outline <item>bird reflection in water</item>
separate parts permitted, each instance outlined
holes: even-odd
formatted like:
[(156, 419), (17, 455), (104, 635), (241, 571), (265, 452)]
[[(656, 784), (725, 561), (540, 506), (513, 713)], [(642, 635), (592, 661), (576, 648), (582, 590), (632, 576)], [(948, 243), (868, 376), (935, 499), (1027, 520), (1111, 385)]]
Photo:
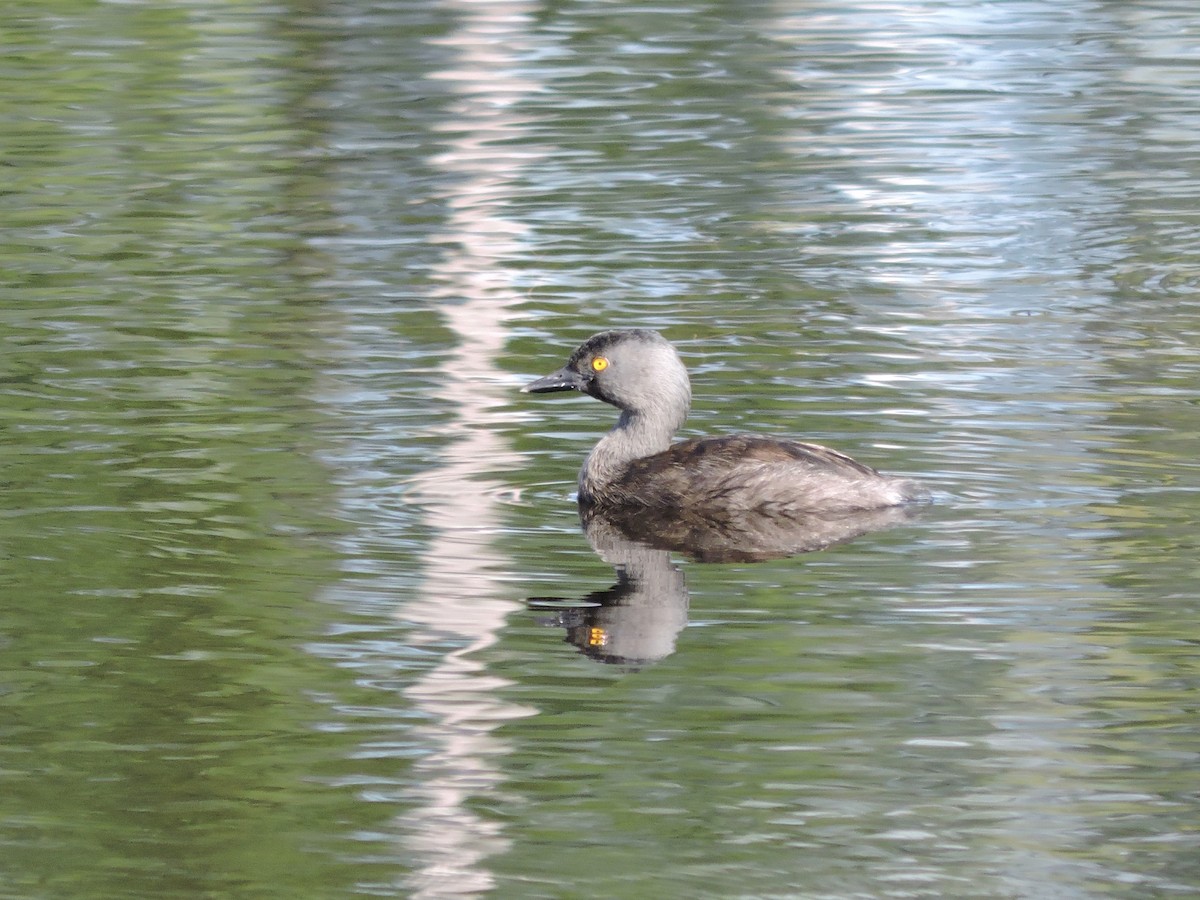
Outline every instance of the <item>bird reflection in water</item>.
[(671, 559), (672, 551), (705, 563), (758, 562), (821, 550), (867, 533), (910, 521), (920, 510), (910, 506), (851, 511), (814, 513), (799, 517), (733, 510), (719, 517), (634, 509), (603, 510), (584, 506), (580, 511), (584, 531), (595, 552), (616, 569), (617, 581), (612, 586), (570, 601), (554, 598), (530, 598), (530, 609), (555, 611), (555, 615), (541, 619), (543, 625), (566, 628), (566, 639), (594, 661), (637, 669), (657, 662), (673, 653), (677, 637), (687, 623), (689, 596), (683, 572)]

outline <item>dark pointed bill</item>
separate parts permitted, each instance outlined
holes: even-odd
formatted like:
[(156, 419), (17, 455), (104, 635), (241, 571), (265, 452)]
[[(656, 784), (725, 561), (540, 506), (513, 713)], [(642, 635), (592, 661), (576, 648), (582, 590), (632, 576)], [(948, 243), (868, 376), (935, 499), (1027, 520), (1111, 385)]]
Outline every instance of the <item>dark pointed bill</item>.
[(523, 387), (521, 392), (532, 393), (545, 393), (572, 390), (582, 390), (584, 386), (583, 378), (576, 372), (564, 367), (564, 368), (538, 379)]

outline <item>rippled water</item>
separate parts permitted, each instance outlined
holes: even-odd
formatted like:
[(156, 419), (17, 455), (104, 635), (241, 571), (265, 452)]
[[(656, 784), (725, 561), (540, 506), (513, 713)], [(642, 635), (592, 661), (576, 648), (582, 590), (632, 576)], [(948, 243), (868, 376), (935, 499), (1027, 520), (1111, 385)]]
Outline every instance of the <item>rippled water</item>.
[[(6, 17), (0, 140), (4, 163), (0, 399), (6, 467), (0, 522), (0, 895), (8, 897), (385, 896), (408, 897), (1168, 897), (1200, 892), (1200, 736), (1196, 716), (1200, 275), (1200, 14), (1184, 1), (560, 4), (480, 2), (50, 7), (19, 3)], [(614, 415), (595, 400), (518, 394), (591, 332), (617, 324), (658, 327), (678, 345), (694, 376), (691, 432), (759, 431), (814, 439), (930, 485), (938, 503), (921, 518), (818, 553), (757, 563), (698, 564), (679, 554), (588, 542), (571, 499), (578, 463)]]

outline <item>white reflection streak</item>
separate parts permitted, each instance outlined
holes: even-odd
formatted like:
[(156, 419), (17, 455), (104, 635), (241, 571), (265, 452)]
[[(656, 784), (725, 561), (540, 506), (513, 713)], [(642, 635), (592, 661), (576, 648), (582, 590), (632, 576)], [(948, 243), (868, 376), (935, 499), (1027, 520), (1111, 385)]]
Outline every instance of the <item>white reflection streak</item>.
[(510, 846), (499, 823), (483, 819), (467, 805), (474, 796), (496, 801), (504, 777), (492, 762), (508, 749), (492, 732), (502, 722), (536, 712), (503, 700), (497, 693), (510, 682), (488, 674), (475, 655), (495, 642), (515, 604), (495, 596), (494, 572), (502, 562), (489, 537), (502, 520), (496, 502), (505, 485), (475, 476), (502, 461), (517, 459), (494, 428), (509, 391), (493, 374), (519, 297), (495, 263), (521, 248), (522, 226), (505, 217), (504, 204), (512, 180), (538, 155), (530, 149), (497, 146), (497, 142), (521, 137), (520, 121), (510, 107), (538, 86), (511, 74), (525, 47), (529, 5), (508, 0), (464, 2), (460, 27), (439, 42), (455, 53), (456, 67), (431, 76), (451, 83), (459, 96), (449, 149), (431, 162), (455, 177), (446, 236), (448, 251), (439, 271), (444, 287), (443, 317), (458, 338), (457, 349), (443, 364), (440, 399), (460, 416), (455, 442), (444, 451), (441, 462), (414, 485), (435, 532), (427, 557), (421, 596), (401, 611), (420, 641), (449, 643), (458, 646), (404, 693), (430, 718), (422, 730), (431, 751), (415, 768), (423, 803), (409, 815), (406, 840), (416, 860), (409, 886), (414, 898), (461, 897), (484, 893), (495, 885), (485, 860)]

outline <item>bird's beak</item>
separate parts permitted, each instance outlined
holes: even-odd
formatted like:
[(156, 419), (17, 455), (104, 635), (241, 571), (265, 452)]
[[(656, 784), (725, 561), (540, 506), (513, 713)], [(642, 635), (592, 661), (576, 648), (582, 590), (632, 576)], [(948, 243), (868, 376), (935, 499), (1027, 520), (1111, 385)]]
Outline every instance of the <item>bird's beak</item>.
[(586, 384), (585, 379), (578, 373), (568, 368), (564, 367), (555, 372), (538, 379), (523, 387), (521, 392), (532, 393), (545, 393), (572, 390), (584, 391)]

